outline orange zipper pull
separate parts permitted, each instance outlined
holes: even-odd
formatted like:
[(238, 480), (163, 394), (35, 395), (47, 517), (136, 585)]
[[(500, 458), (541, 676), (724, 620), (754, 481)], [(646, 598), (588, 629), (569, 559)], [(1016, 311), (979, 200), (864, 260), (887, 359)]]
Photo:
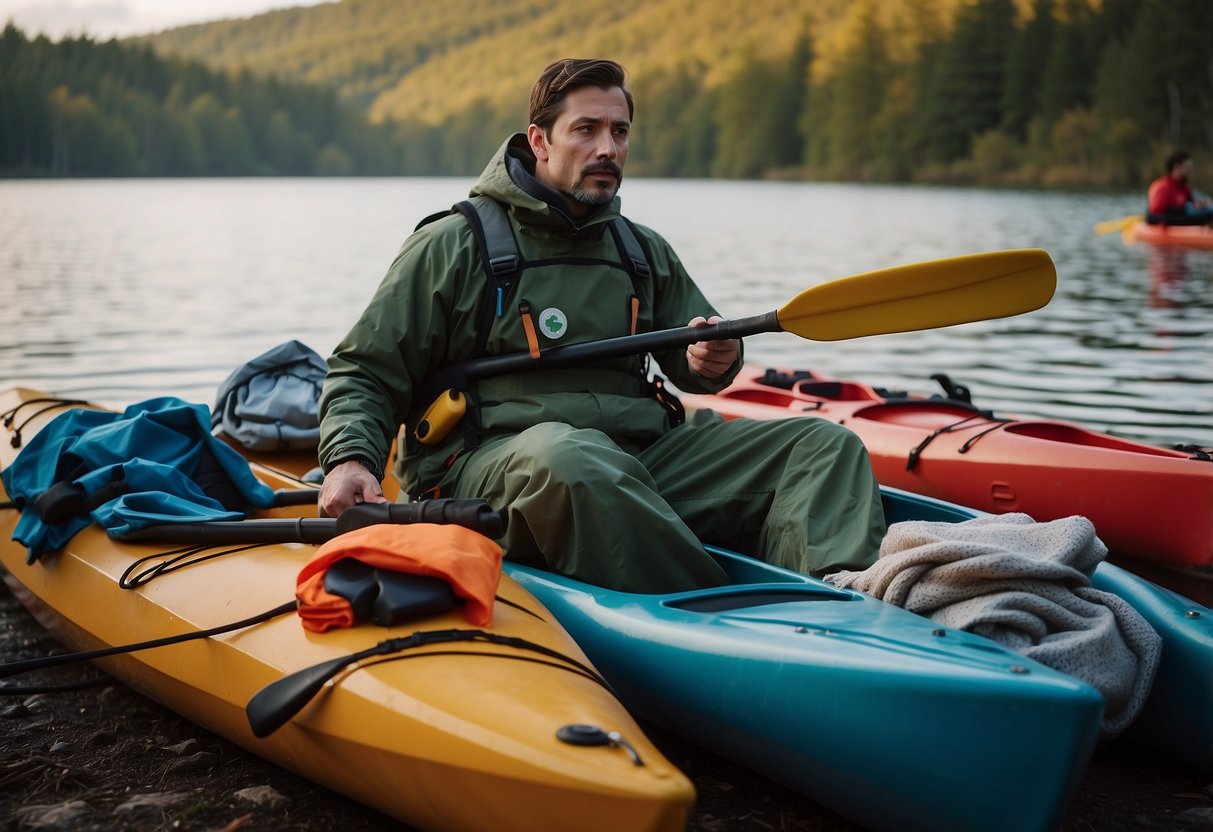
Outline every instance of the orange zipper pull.
[(530, 312), (530, 306), (528, 301), (522, 300), (519, 305), (519, 310), (523, 327), (525, 331), (529, 347), (529, 353), (532, 358), (537, 360), (540, 356), (540, 350), (534, 322)]

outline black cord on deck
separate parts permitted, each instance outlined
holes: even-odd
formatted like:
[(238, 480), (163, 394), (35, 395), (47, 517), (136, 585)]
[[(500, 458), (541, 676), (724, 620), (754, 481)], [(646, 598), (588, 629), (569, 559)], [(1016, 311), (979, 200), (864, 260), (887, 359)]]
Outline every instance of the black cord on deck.
[[(192, 640), (207, 638), (257, 624), (297, 610), (297, 601), (292, 600), (275, 608), (243, 620), (212, 628), (132, 644), (39, 658), (35, 659), (0, 664), (0, 678), (6, 678), (21, 673), (49, 668), (84, 661), (90, 661), (115, 655), (176, 644)], [(0, 694), (13, 693), (16, 689), (0, 687)]]

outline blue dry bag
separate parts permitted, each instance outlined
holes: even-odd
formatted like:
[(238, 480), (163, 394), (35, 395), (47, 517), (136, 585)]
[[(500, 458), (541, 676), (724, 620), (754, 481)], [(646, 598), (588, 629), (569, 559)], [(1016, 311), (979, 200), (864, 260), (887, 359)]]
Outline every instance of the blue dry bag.
[(271, 489), (255, 478), (240, 453), (210, 434), (210, 414), (207, 407), (164, 396), (132, 405), (120, 413), (75, 408), (62, 414), (37, 433), (2, 474), (5, 490), (22, 513), (12, 538), (27, 547), (31, 564), (42, 554), (60, 549), (73, 535), (93, 521), (104, 527), (114, 538), (156, 523), (242, 519), (250, 509), (269, 507), (275, 498)]

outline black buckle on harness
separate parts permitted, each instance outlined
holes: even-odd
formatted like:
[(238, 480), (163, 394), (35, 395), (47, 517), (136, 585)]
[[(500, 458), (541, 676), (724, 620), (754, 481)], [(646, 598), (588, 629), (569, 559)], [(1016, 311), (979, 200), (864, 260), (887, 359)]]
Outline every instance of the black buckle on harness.
[(488, 264), (491, 274), (495, 276), (508, 275), (517, 272), (520, 259), (517, 255), (506, 255), (492, 258), (488, 260)]

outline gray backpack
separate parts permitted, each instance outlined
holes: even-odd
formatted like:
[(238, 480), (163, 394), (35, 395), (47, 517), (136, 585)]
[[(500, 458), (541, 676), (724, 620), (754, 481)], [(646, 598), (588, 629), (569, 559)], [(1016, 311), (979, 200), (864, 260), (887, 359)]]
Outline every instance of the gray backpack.
[(293, 340), (273, 348), (238, 368), (220, 386), (212, 413), (213, 432), (225, 434), (249, 450), (270, 451), (316, 448), (319, 443), (319, 400), (327, 366), (323, 358), (301, 342)]

